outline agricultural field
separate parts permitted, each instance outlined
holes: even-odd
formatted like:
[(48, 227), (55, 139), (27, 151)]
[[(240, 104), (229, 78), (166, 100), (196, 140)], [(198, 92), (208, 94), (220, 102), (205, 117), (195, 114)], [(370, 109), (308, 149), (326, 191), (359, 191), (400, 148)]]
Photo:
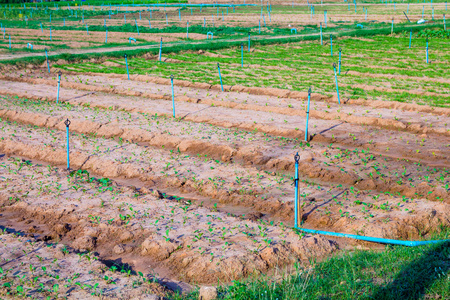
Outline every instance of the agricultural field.
[(450, 36), (445, 24), (446, 2), (291, 2), (287, 1), (227, 3), (120, 1), (94, 1), (1, 4), (0, 11), (0, 190), (0, 298), (73, 299), (405, 299), (450, 297), (450, 160), (450, 74), (448, 69)]

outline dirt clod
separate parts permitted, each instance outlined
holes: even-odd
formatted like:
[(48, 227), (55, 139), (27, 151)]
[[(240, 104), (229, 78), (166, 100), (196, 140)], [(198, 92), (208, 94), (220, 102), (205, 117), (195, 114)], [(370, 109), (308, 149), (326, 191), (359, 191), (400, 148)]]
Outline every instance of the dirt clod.
[(218, 295), (216, 287), (208, 286), (203, 286), (200, 288), (199, 295), (199, 300), (212, 300), (216, 299)]

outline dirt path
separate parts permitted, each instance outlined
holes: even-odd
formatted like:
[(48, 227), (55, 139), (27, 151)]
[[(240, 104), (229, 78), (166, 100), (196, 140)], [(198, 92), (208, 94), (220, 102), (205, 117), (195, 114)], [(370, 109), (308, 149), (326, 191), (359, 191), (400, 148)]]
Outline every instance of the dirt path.
[[(107, 48), (85, 49), (63, 49), (55, 51), (49, 51), (47, 56), (54, 56), (62, 54), (81, 54), (104, 53), (108, 53), (122, 51), (127, 50), (150, 49), (159, 49), (158, 45), (151, 46), (145, 45), (146, 46), (115, 47)], [(15, 54), (0, 54), (0, 61), (5, 60), (9, 60), (22, 58), (29, 57), (41, 57), (45, 56), (45, 53), (19, 53)], [(314, 34), (295, 35), (275, 36), (252, 36), (252, 40), (268, 40), (284, 38), (293, 38), (315, 36), (320, 36), (319, 32)], [(221, 40), (210, 40), (202, 42), (196, 42), (190, 43), (195, 45), (199, 45), (211, 43), (220, 43)], [(247, 42), (247, 37), (244, 38), (232, 39), (226, 41), (229, 42)], [(177, 42), (178, 43), (173, 43), (170, 45), (179, 45), (187, 43)], [(327, 34), (336, 34), (339, 32), (330, 32)], [(360, 30), (366, 30), (365, 28)]]

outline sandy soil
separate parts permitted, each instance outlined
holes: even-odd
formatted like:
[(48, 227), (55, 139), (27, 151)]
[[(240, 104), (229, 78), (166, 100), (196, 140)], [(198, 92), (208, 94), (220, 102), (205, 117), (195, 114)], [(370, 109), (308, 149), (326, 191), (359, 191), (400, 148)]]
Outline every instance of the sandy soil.
[[(22, 220), (21, 224), (31, 233), (24, 234), (19, 232), (10, 233), (5, 229), (0, 236), (0, 242), (2, 249), (0, 256), (1, 273), (0, 282), (0, 295), (6, 299), (18, 298), (26, 296), (36, 299), (67, 297), (71, 299), (85, 299), (93, 297), (100, 297), (104, 299), (132, 299), (138, 297), (142, 299), (162, 299), (168, 290), (154, 281), (154, 277), (146, 274), (138, 275), (134, 270), (132, 275), (128, 276), (120, 270), (131, 270), (120, 263), (115, 265), (110, 261), (104, 261), (97, 254), (88, 252), (84, 253), (78, 252), (63, 243), (56, 241), (50, 241), (51, 237), (44, 234), (48, 230), (41, 224), (33, 219)], [(3, 214), (1, 223), (5, 223)]]
[[(48, 75), (45, 65), (20, 70), (5, 67), (0, 79), (0, 226), (0, 241), (6, 251), (0, 251), (0, 295), (14, 296), (86, 298), (99, 295), (105, 298), (138, 298), (156, 299), (173, 290), (188, 290), (197, 284), (226, 283), (260, 273), (276, 274), (280, 269), (290, 272), (296, 262), (306, 267), (311, 259), (322, 259), (341, 249), (380, 247), (369, 243), (300, 234), (294, 231), (294, 154), (299, 153), (300, 218), (303, 227), (394, 239), (422, 239), (450, 224), (450, 126), (450, 109), (387, 101), (345, 100), (339, 105), (335, 96), (312, 94), (308, 134), (305, 140), (307, 94), (283, 89), (227, 86), (222, 93), (219, 85), (174, 80), (175, 119), (173, 113), (170, 79), (140, 75), (104, 74), (64, 72), (60, 92), (60, 103), (56, 104), (56, 68)], [(53, 32), (54, 44), (64, 43), (73, 48), (103, 44), (105, 33), (57, 31)], [(308, 14), (273, 14), (271, 25), (299, 27), (323, 22), (323, 13), (312, 17)], [(130, 36), (148, 41), (173, 41), (184, 39), (185, 34), (144, 34), (116, 33), (108, 36), (108, 41), (122, 43)], [(256, 26), (261, 15), (240, 14), (239, 9), (222, 20), (214, 15), (215, 25)], [(50, 49), (48, 30), (9, 30), (15, 39), (42, 41)], [(203, 17), (212, 22), (209, 11), (179, 20), (177, 10), (167, 9), (170, 24), (203, 24)], [(363, 21), (364, 15), (345, 12), (346, 5), (335, 5), (340, 12), (328, 15), (330, 21)], [(392, 14), (382, 5), (369, 5), (369, 10), (377, 10), (377, 21), (390, 21)], [(70, 170), (66, 170), (66, 119), (70, 119)], [(92, 60), (100, 68), (125, 68), (121, 62)], [(153, 12), (152, 26), (165, 27), (165, 12)], [(356, 85), (366, 90), (392, 91), (387, 83), (384, 87)], [(448, 79), (420, 77), (413, 80), (448, 83)], [(109, 25), (122, 24), (124, 16), (120, 14), (107, 21)], [(101, 16), (87, 20), (87, 24), (104, 24)], [(88, 50), (97, 52), (130, 49), (125, 47)], [(127, 14), (127, 19), (132, 25), (139, 14)], [(1, 55), (3, 59), (32, 54)], [(144, 15), (138, 26), (149, 26)], [(205, 39), (202, 35), (189, 34), (192, 39)], [(427, 94), (438, 98), (444, 91)], [(410, 5), (414, 13), (422, 7)], [(402, 80), (402, 76), (392, 76), (391, 80)], [(400, 4), (395, 14), (401, 14)], [(377, 74), (361, 74), (370, 77)]]
[[(34, 230), (46, 232), (47, 239), (58, 240), (83, 253), (90, 251), (97, 251), (101, 260), (118, 261), (132, 265), (134, 271), (161, 277), (156, 272), (159, 268), (164, 275), (198, 283), (214, 283), (219, 279), (226, 282), (296, 261), (327, 254), (336, 249), (335, 244), (321, 237), (301, 236), (285, 226), (262, 221), (252, 221), (199, 206), (185, 199), (167, 195), (144, 187), (137, 189), (90, 176), (87, 172), (75, 172), (70, 174), (64, 170), (28, 161), (2, 158), (2, 222), (11, 223), (16, 227), (24, 224), (38, 224)], [(86, 163), (90, 165), (97, 164), (100, 168), (109, 164), (99, 157)], [(21, 182), (20, 191), (9, 184)], [(57, 160), (60, 150), (56, 148), (52, 158)], [(36, 147), (35, 154), (41, 158), (39, 151)], [(132, 172), (130, 164), (125, 172)], [(113, 170), (113, 164), (105, 169)], [(74, 165), (79, 158), (73, 157)], [(28, 154), (32, 146), (28, 145)], [(64, 208), (59, 204), (64, 201)]]
[[(349, 204), (363, 202), (378, 208), (384, 203), (395, 203), (397, 196), (389, 196), (383, 192), (398, 193), (406, 204), (431, 206), (440, 205), (415, 196), (420, 195), (431, 200), (448, 201), (448, 176), (446, 156), (448, 144), (441, 147), (444, 136), (432, 134), (422, 137), (423, 141), (417, 140), (417, 134), (383, 129), (366, 126), (358, 130), (358, 125), (347, 123), (339, 124), (328, 133), (322, 131), (336, 125), (329, 120), (317, 118), (313, 121), (322, 132), (322, 139), (334, 139), (333, 146), (315, 142), (307, 148), (298, 148), (296, 140), (286, 139), (281, 144), (279, 139), (269, 140), (266, 135), (253, 132), (249, 135), (238, 131), (238, 140), (228, 128), (236, 127), (250, 131), (257, 128), (270, 136), (297, 134), (289, 125), (289, 116), (272, 112), (268, 124), (266, 115), (255, 113), (251, 122), (230, 123), (232, 115), (235, 121), (242, 114), (248, 116), (249, 108), (234, 109), (227, 107), (204, 105), (200, 102), (179, 101), (177, 111), (186, 116), (180, 125), (168, 118), (158, 119), (150, 116), (171, 115), (171, 105), (164, 93), (165, 85), (154, 85), (155, 96), (161, 97), (123, 96), (124, 92), (86, 94), (73, 89), (62, 88), (61, 92), (78, 109), (70, 111), (74, 124), (71, 129), (85, 134), (126, 139), (136, 143), (147, 143), (156, 148), (164, 146), (164, 151), (156, 153), (148, 152), (149, 158), (144, 160), (151, 162), (151, 157), (161, 157), (162, 164), (158, 167), (152, 164), (141, 168), (152, 172), (142, 174), (138, 172), (131, 177), (172, 188), (189, 187), (191, 191), (206, 197), (219, 198), (223, 204), (246, 206), (287, 221), (292, 221), (292, 202), (284, 200), (293, 197), (289, 181), (282, 180), (277, 188), (273, 189), (271, 180), (259, 175), (257, 169), (280, 172), (293, 171), (291, 153), (298, 150), (302, 158), (301, 174), (324, 185), (318, 191), (307, 183), (302, 189), (315, 200), (305, 206), (305, 211), (318, 205), (316, 201), (327, 201), (322, 191), (332, 190), (336, 183), (341, 183), (334, 195), (344, 194)], [(14, 113), (25, 109), (11, 102), (5, 106), (3, 117), (17, 122), (64, 130), (61, 124), (67, 112), (63, 109), (28, 107), (24, 110), (33, 114)], [(204, 166), (200, 160), (195, 163), (201, 169), (192, 169), (191, 156), (187, 160), (177, 157), (178, 164), (189, 166), (185, 171), (176, 170), (183, 179), (170, 182), (160, 175), (167, 167), (164, 163), (170, 161), (171, 149), (190, 154), (203, 154), (219, 160), (215, 163), (235, 161), (244, 163), (243, 168), (233, 163), (233, 172), (229, 175), (227, 168), (216, 166)], [(45, 84), (37, 84), (4, 82), (1, 89), (4, 94), (14, 94), (13, 90), (29, 91), (34, 99), (55, 99), (50, 95), (55, 88)], [(92, 89), (118, 84), (123, 90), (132, 93), (139, 89), (139, 82), (131, 82), (96, 76), (72, 78), (73, 81), (89, 81)], [(239, 96), (241, 102), (258, 100), (246, 94), (218, 93), (214, 91), (177, 87), (177, 93), (204, 93), (223, 96)], [(448, 117), (418, 114), (410, 111), (390, 111), (412, 119), (436, 118), (436, 124)], [(365, 221), (358, 206), (345, 206), (355, 218), (351, 222), (358, 228), (365, 227)], [(213, 189), (199, 188), (191, 183), (193, 174), (203, 180), (218, 180)], [(402, 222), (407, 223), (413, 207), (406, 207), (399, 211), (389, 208), (389, 218), (404, 216)], [(242, 185), (235, 178), (247, 178), (250, 192), (242, 202), (242, 193), (230, 187)], [(139, 146), (123, 154), (118, 149), (116, 162), (143, 152)], [(383, 231), (381, 226), (375, 229), (375, 234), (401, 236), (399, 231)], [(86, 153), (84, 157), (88, 157), (91, 151), (86, 144), (81, 143), (78, 150)], [(323, 221), (322, 215), (307, 219), (313, 226)], [(334, 230), (351, 229), (337, 222), (330, 222)], [(349, 187), (358, 190), (353, 199), (347, 197)], [(116, 171), (112, 173), (100, 173), (104, 176), (129, 176)], [(264, 96), (264, 102), (279, 103), (279, 99)], [(108, 115), (100, 115), (95, 107), (108, 110)], [(362, 146), (367, 152), (352, 151), (352, 147)], [(265, 204), (259, 203), (258, 194), (265, 194)], [(342, 216), (342, 209), (337, 208), (329, 212)], [(63, 131), (55, 146), (63, 144)], [(411, 162), (418, 162), (428, 168), (418, 168)], [(382, 130), (390, 136), (387, 140), (384, 134), (373, 134)], [(108, 150), (114, 148), (114, 144), (102, 146)], [(324, 105), (323, 101), (315, 101), (314, 105)], [(418, 144), (422, 144), (419, 152), (414, 152)], [(151, 83), (144, 85), (148, 92)], [(383, 218), (385, 214), (371, 214)], [(351, 127), (354, 136), (348, 136)], [(251, 170), (249, 164), (259, 168)], [(435, 168), (433, 172), (429, 173), (429, 167)], [(82, 107), (89, 103), (89, 110)], [(360, 110), (360, 106), (354, 106), (354, 110)], [(373, 139), (371, 143), (366, 143), (369, 138)], [(433, 188), (433, 182), (440, 183)], [(341, 125), (349, 128), (338, 129)], [(144, 164), (140, 159), (135, 163)], [(27, 93), (19, 95), (27, 97)], [(200, 110), (202, 115), (196, 116)], [(274, 119), (287, 121), (278, 122)], [(334, 167), (339, 162), (339, 168)]]
[[(85, 31), (56, 30), (53, 27), (52, 32), (52, 41), (49, 40), (50, 31), (46, 28), (44, 31), (32, 29), (11, 29), (7, 30), (11, 33), (12, 45), (15, 48), (21, 48), (26, 47), (27, 43), (33, 44), (33, 49), (41, 49), (46, 48), (50, 50), (52, 49), (52, 45), (59, 45), (63, 44), (72, 49), (95, 46), (104, 45), (106, 33), (105, 32), (89, 31), (89, 34)], [(176, 33), (167, 33), (159, 34), (141, 33), (138, 35), (137, 33), (121, 32), (114, 32), (108, 31), (108, 43), (129, 43), (129, 37), (137, 39), (137, 42), (132, 41), (132, 45), (144, 42), (159, 42), (162, 37), (165, 42), (175, 41), (186, 38), (186, 34)], [(195, 40), (206, 39), (206, 36), (201, 34), (190, 33), (188, 38)], [(4, 47), (10, 47), (6, 43)], [(20, 39), (23, 44), (18, 43)]]

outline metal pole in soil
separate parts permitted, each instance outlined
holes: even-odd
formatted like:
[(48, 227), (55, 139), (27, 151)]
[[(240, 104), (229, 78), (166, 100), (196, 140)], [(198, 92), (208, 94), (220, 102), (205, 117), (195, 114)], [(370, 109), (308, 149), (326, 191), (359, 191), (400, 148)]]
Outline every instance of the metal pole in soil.
[(58, 79), (57, 94), (57, 105), (59, 102), (59, 98), (60, 88), (61, 74), (62, 74), (60, 70), (58, 73)]
[(305, 142), (309, 141), (308, 140), (308, 130), (309, 120), (310, 104), (311, 92), (311, 88), (309, 88), (308, 93), (308, 99), (306, 115), (306, 121), (305, 138)]
[(70, 162), (69, 149), (70, 151), (69, 144), (69, 126), (71, 123), (69, 119), (65, 119), (67, 120), (63, 123), (66, 125), (66, 134), (67, 148), (66, 146), (67, 152), (67, 170), (70, 170)]
[(299, 211), (298, 202), (298, 194), (299, 186), (298, 169), (299, 161), (300, 157), (298, 153), (294, 156), (295, 162), (295, 177), (294, 181), (295, 185), (295, 201), (294, 205), (295, 209), (295, 228), (298, 228), (298, 209)]
[(244, 47), (242, 41), (241, 43), (241, 66), (243, 69), (243, 59)]
[(127, 76), (128, 76), (128, 80), (130, 80), (129, 71), (127, 60), (127, 54), (124, 54), (126, 66)]
[(337, 74), (336, 67), (336, 63), (333, 63), (333, 65), (335, 76), (336, 87), (338, 100), (338, 103), (341, 104), (340, 99), (338, 85)]
[(220, 66), (218, 62), (217, 64), (218, 70), (220, 81), (222, 93), (224, 91), (223, 87), (222, 76), (221, 78)]
[(338, 72), (340, 76), (341, 73), (341, 48), (339, 48), (339, 61)]
[(47, 49), (45, 48), (46, 62), (47, 60), (48, 73), (50, 73), (50, 69), (48, 56)]
[(174, 94), (174, 83), (173, 85), (174, 76), (172, 75), (170, 76), (171, 82), (172, 98), (172, 102), (173, 114), (173, 118), (175, 118), (175, 109)]
[(159, 56), (159, 61), (161, 62), (162, 48), (162, 36), (161, 39), (160, 43)]

